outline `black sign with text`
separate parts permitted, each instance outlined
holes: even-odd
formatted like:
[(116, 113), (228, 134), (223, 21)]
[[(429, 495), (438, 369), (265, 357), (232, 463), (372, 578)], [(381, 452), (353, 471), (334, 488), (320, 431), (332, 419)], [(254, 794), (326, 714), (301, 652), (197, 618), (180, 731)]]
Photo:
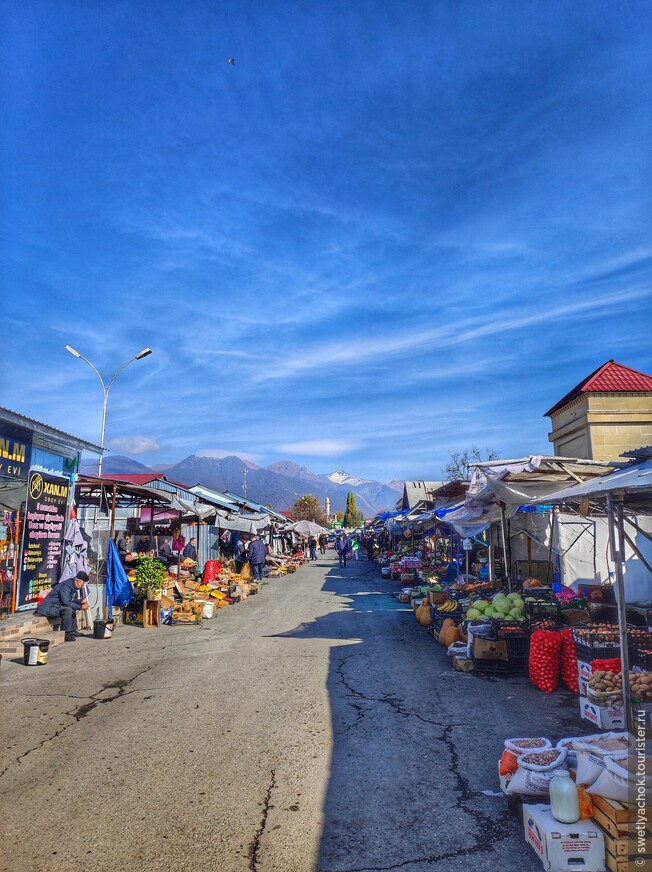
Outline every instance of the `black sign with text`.
[(58, 581), (66, 520), (70, 480), (59, 476), (32, 471), (29, 476), (20, 570), (16, 604), (17, 610), (36, 607), (40, 591), (48, 589)]
[(16, 479), (26, 479), (30, 468), (33, 431), (0, 419), (0, 477), (4, 477)]

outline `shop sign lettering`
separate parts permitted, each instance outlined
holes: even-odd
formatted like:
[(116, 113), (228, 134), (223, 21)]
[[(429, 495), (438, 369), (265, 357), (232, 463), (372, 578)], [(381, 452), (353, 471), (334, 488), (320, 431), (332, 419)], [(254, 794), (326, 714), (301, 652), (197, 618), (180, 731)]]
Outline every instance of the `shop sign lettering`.
[(32, 432), (17, 425), (4, 421), (0, 421), (0, 477), (16, 479), (27, 479), (31, 460), (32, 438)]
[(39, 593), (50, 588), (57, 582), (59, 577), (70, 485), (69, 479), (45, 473), (31, 471), (29, 479), (16, 607), (22, 609), (34, 607), (37, 603)]

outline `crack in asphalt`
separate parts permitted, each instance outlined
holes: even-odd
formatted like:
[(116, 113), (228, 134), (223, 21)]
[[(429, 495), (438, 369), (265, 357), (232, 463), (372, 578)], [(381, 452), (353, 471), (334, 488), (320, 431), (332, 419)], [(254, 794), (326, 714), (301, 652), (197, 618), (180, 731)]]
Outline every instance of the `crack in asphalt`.
[[(378, 866), (364, 866), (341, 870), (341, 872), (386, 872), (412, 865), (440, 863), (458, 857), (484, 854), (492, 851), (495, 844), (509, 838), (511, 834), (506, 826), (510, 820), (509, 811), (505, 808), (496, 819), (475, 806), (478, 794), (471, 787), (468, 779), (462, 772), (461, 763), (453, 737), (453, 730), (458, 727), (468, 727), (468, 724), (446, 724), (429, 719), (407, 709), (396, 698), (389, 694), (376, 697), (369, 696), (354, 688), (345, 677), (344, 671), (347, 661), (357, 655), (351, 654), (341, 660), (338, 667), (338, 674), (343, 685), (351, 696), (370, 702), (385, 703), (404, 718), (414, 717), (425, 723), (442, 728), (439, 736), (433, 740), (443, 743), (450, 758), (450, 770), (454, 781), (453, 792), (456, 797), (454, 807), (470, 817), (475, 825), (477, 833), (471, 846), (440, 854), (433, 854), (401, 861), (393, 864)], [(365, 713), (361, 706), (354, 703), (348, 703), (359, 710), (355, 723), (348, 725), (347, 730), (357, 725)], [(319, 872), (331, 872), (324, 868)]]
[(267, 819), (271, 806), (270, 804), (272, 791), (276, 786), (276, 772), (273, 768), (271, 771), (271, 779), (266, 794), (263, 807), (263, 811), (260, 825), (255, 834), (249, 850), (249, 869), (253, 872), (257, 872), (258, 868), (260, 846), (262, 837), (266, 827)]
[[(127, 691), (126, 688), (141, 675), (150, 670), (149, 665), (128, 679), (119, 679), (105, 684), (91, 696), (85, 697), (58, 695), (73, 699), (85, 699), (89, 701), (63, 714), (74, 719), (44, 739), (37, 745), (16, 757), (16, 763), (20, 763), (27, 757), (61, 735), (67, 730), (89, 714), (97, 705), (112, 702), (124, 696), (139, 691), (133, 690)], [(118, 693), (106, 698), (99, 698), (103, 692), (117, 689)], [(13, 764), (8, 763), (6, 767), (0, 772), (1, 779)]]
[[(357, 697), (366, 701), (387, 704), (399, 715), (406, 718), (414, 717), (422, 722), (430, 725), (439, 727), (458, 726), (470, 726), (466, 723), (456, 724), (445, 723), (427, 718), (416, 712), (406, 709), (402, 703), (402, 701), (391, 694), (386, 694), (376, 697), (370, 696), (362, 692), (355, 689), (347, 680), (344, 674), (344, 667), (348, 660), (359, 655), (355, 654), (351, 654), (341, 660), (337, 670), (341, 682), (350, 695)], [(362, 719), (358, 717), (356, 724)], [(350, 729), (354, 724), (347, 727)]]

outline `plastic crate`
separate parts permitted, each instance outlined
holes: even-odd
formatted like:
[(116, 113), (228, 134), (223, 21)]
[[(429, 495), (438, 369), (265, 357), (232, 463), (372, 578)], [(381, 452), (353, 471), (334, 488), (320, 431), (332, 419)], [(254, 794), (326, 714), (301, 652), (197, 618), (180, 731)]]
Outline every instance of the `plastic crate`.
[(593, 660), (598, 659), (620, 658), (620, 646), (617, 644), (599, 648), (589, 647), (575, 641), (576, 658), (582, 662), (589, 663)]
[(629, 664), (633, 667), (637, 667), (644, 671), (652, 671), (652, 649), (648, 650), (640, 648), (635, 648), (632, 652), (630, 658), (631, 663)]
[(491, 619), (491, 623), (493, 630), (495, 639), (504, 639), (508, 640), (518, 638), (527, 639), (528, 634), (526, 622), (516, 621), (502, 621)]
[(461, 622), (463, 615), (461, 610), (457, 610), (454, 612), (440, 612), (435, 608), (431, 607), (431, 619), (430, 626), (432, 626), (434, 632), (438, 634), (442, 627), (444, 620), (451, 618), (457, 623)]
[(560, 620), (550, 617), (546, 618), (538, 618), (527, 620), (527, 631), (530, 636), (537, 630), (558, 631), (562, 628), (562, 624)]
[(576, 644), (591, 649), (598, 651), (615, 646), (619, 647), (619, 629), (617, 625), (610, 625), (607, 627), (600, 627), (589, 624), (584, 624), (573, 627), (573, 638)]
[(527, 617), (531, 619), (538, 619), (553, 618), (557, 620), (561, 620), (561, 608), (559, 602), (555, 596), (555, 602), (548, 600), (544, 603), (529, 603), (526, 601), (524, 605), (524, 612)]
[(510, 667), (508, 661), (488, 660), (472, 658), (473, 666), (473, 672), (479, 675), (493, 675), (508, 676), (510, 673)]
[(628, 628), (628, 647), (631, 655), (638, 650), (643, 650), (648, 651), (652, 650), (652, 633), (644, 630), (633, 628)]
[(522, 637), (513, 637), (505, 639), (507, 645), (508, 659), (509, 663), (523, 662), (527, 663), (529, 660), (529, 639), (526, 635)]

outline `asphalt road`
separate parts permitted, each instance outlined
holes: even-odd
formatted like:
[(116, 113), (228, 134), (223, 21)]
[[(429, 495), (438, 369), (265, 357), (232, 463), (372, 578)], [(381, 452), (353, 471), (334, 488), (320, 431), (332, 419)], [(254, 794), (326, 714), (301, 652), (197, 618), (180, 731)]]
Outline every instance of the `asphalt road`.
[(44, 668), (3, 663), (0, 676), (2, 711), (0, 798), (3, 872), (196, 870), (222, 872), (365, 872), (369, 870), (527, 872), (541, 869), (502, 797), (483, 794), (498, 791), (496, 766), (505, 736), (547, 735), (551, 738), (583, 732), (567, 694), (540, 695), (526, 680), (486, 679), (452, 672), (445, 652), (415, 621), (411, 611), (391, 597), (394, 586), (363, 560), (341, 572), (330, 554), (288, 578), (272, 580), (259, 595), (224, 611), (201, 627), (119, 628), (112, 640), (81, 639), (53, 650)]

